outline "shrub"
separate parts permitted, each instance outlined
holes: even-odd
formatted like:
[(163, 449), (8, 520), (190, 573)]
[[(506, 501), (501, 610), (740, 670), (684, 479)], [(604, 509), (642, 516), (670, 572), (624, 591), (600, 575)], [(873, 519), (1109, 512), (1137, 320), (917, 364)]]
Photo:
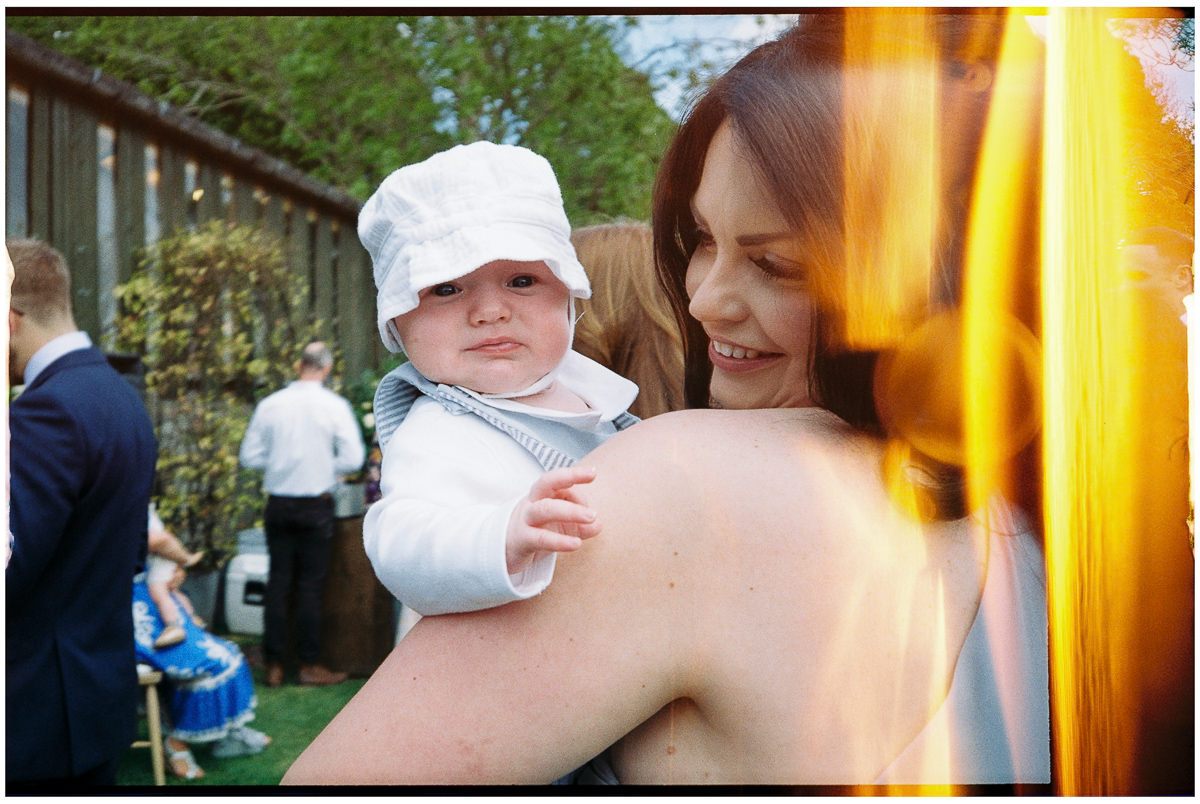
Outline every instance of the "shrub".
[(375, 436), (375, 430), (373, 404), (375, 391), (384, 376), (393, 369), (405, 362), (406, 358), (402, 355), (391, 354), (385, 358), (383, 366), (379, 369), (366, 369), (355, 379), (346, 385), (345, 394), (355, 413), (364, 443), (368, 446), (372, 444)]
[(116, 290), (121, 308), (117, 323), (117, 348), (144, 356), (147, 404), (160, 442), (154, 499), (163, 522), (192, 550), (206, 549), (210, 565), (219, 565), (230, 553), (239, 530), (254, 525), (262, 505), (256, 474), (239, 468), (238, 449), (257, 400), (294, 378), (294, 363), (302, 346), (317, 337), (319, 322), (309, 320), (307, 276), (288, 271), (280, 241), (255, 227), (211, 221), (192, 231), (181, 230), (145, 249), (133, 276)]

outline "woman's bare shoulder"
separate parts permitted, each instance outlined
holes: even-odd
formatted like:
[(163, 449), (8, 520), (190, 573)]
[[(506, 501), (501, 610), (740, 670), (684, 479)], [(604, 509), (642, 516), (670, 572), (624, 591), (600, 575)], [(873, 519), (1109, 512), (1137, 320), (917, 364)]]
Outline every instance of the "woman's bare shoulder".
[(634, 442), (645, 442), (647, 447), (663, 441), (693, 441), (701, 445), (713, 438), (741, 440), (759, 435), (782, 436), (797, 438), (842, 439), (850, 436), (852, 431), (840, 418), (820, 408), (779, 408), (773, 409), (729, 410), (719, 409), (691, 409), (665, 413), (642, 421), (621, 433), (609, 442), (630, 442), (622, 447), (631, 448)]
[(797, 446), (838, 448), (847, 446), (858, 438), (849, 426), (832, 414), (818, 408), (790, 408), (786, 409), (724, 410), (695, 409), (671, 412), (647, 419), (613, 437), (583, 460), (606, 465), (656, 467), (667, 463), (694, 462), (704, 465), (718, 465), (733, 468), (741, 464), (745, 455), (784, 455), (795, 458)]
[(626, 523), (636, 534), (652, 528), (662, 542), (681, 540), (693, 544), (708, 537), (720, 541), (736, 519), (756, 528), (763, 521), (802, 521), (811, 526), (836, 516), (836, 500), (844, 499), (847, 487), (881, 502), (877, 454), (840, 419), (819, 409), (772, 409), (768, 410), (688, 410), (653, 417), (615, 436), (580, 461), (597, 469), (597, 479), (584, 493), (602, 516), (609, 539)]

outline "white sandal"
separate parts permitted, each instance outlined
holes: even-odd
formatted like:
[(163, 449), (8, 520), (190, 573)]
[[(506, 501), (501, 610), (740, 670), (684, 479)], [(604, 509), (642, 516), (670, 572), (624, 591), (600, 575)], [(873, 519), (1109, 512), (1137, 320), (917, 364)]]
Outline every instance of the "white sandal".
[(262, 749), (269, 745), (272, 741), (271, 737), (260, 731), (244, 725), (237, 728), (235, 731), (238, 737), (249, 745)]
[[(182, 750), (177, 750), (172, 747), (170, 738), (163, 741), (163, 745), (167, 767), (173, 776), (187, 780), (201, 779), (205, 775), (203, 769), (199, 766), (189, 748), (185, 746)], [(185, 769), (181, 774), (175, 766), (174, 761), (183, 761)]]
[(241, 726), (230, 730), (228, 734), (213, 746), (212, 753), (214, 757), (223, 759), (254, 755), (262, 752), (271, 741), (268, 736), (260, 732)]
[(172, 623), (166, 626), (157, 638), (152, 643), (155, 650), (158, 650), (173, 646), (185, 641), (186, 637), (186, 633), (180, 625)]

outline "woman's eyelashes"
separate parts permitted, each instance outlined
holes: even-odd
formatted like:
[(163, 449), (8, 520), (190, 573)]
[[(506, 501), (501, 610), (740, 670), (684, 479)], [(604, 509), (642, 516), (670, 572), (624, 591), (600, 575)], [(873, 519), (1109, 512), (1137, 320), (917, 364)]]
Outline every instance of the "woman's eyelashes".
[[(747, 250), (744, 253), (747, 260), (755, 265), (765, 277), (771, 280), (802, 280), (804, 274), (802, 265), (798, 262), (778, 255), (771, 252), (758, 252)], [(715, 252), (717, 247), (713, 236), (705, 228), (697, 227), (692, 234), (696, 245), (695, 251)]]
[(768, 256), (757, 257), (749, 256), (750, 261), (759, 268), (765, 278), (771, 281), (776, 281), (785, 277), (780, 267)]
[(786, 280), (794, 282), (802, 281), (804, 277), (803, 267), (800, 262), (782, 257), (771, 253), (766, 253), (760, 256), (749, 255), (749, 259), (758, 267), (765, 277), (771, 280)]

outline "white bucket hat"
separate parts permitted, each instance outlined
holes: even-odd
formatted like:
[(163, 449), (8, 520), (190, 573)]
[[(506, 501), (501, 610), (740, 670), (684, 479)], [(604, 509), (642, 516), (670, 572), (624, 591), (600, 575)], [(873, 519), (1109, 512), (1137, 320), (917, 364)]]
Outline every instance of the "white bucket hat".
[(525, 148), (482, 141), (450, 148), (419, 163), (400, 168), (388, 176), (362, 207), (358, 221), (358, 236), (371, 257), (377, 292), (377, 325), (384, 344), (393, 353), (403, 349), (390, 322), (393, 318), (417, 307), (419, 290), (459, 278), (494, 260), (544, 261), (574, 298), (588, 298), (592, 294), (586, 274), (575, 254), (558, 184), (548, 160)]

